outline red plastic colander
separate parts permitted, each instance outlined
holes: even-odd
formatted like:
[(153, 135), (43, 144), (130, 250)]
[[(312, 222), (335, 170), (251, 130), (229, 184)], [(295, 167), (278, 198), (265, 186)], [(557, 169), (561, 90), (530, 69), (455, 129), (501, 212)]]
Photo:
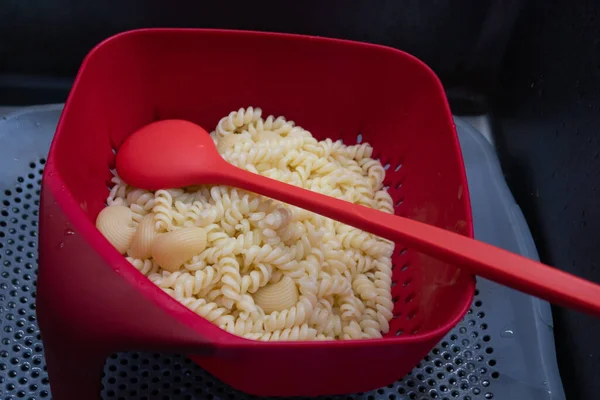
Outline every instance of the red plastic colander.
[(232, 110), (249, 106), (260, 106), (266, 114), (283, 115), (310, 131), (317, 138), (343, 139), (346, 144), (368, 141), (383, 164), (388, 166), (386, 181), (398, 214), (472, 237), (472, 226), (465, 173), (453, 121), (441, 84), (433, 72), (420, 61), (401, 51), (376, 45), (304, 36), (215, 30), (151, 29), (122, 33), (98, 45), (85, 59), (61, 117), (44, 172), (40, 220), (40, 261), (37, 296), (37, 308), (53, 398), (57, 400), (98, 398), (104, 359), (115, 351), (154, 350), (185, 352), (209, 372), (235, 388), (257, 395), (315, 395), (367, 391), (390, 383), (406, 375), (464, 315), (473, 300), (475, 277), (397, 243), (393, 258), (393, 281), (394, 315), (389, 333), (382, 339), (327, 342), (257, 342), (231, 335), (179, 304), (130, 265), (97, 231), (93, 222), (105, 203), (116, 151), (128, 135), (145, 124), (162, 119), (186, 119), (209, 129)]

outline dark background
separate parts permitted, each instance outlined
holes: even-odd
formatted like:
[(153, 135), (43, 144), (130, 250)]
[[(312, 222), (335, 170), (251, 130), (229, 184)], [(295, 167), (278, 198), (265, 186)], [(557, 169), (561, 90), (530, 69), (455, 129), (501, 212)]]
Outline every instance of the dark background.
[[(428, 63), (440, 76), (446, 88), (454, 112), (458, 114), (489, 113), (492, 117), (498, 149), (507, 180), (529, 223), (543, 261), (600, 283), (600, 133), (600, 1), (489, 0), (425, 0), (401, 1), (367, 0), (216, 2), (200, 1), (124, 0), (120, 1), (42, 0), (3, 0), (0, 4), (0, 105), (33, 104), (64, 101), (82, 58), (96, 43), (115, 33), (132, 28), (157, 26), (216, 27), (302, 33), (359, 40), (389, 45), (410, 52)], [(594, 399), (600, 390), (600, 321), (574, 312), (554, 307), (556, 343), (563, 382), (568, 399)]]

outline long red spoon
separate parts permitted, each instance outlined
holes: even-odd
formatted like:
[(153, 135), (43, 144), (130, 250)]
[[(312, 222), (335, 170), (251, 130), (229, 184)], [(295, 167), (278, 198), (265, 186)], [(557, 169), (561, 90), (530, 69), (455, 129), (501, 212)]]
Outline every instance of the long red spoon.
[(217, 151), (212, 139), (204, 129), (190, 122), (181, 120), (166, 120), (153, 123), (143, 127), (128, 137), (119, 150), (116, 159), (117, 172), (124, 181), (133, 186), (150, 190), (205, 184), (222, 184), (247, 190), (297, 206), (331, 218), (387, 239), (405, 244), (417, 250), (442, 260), (468, 269), (475, 274), (558, 304), (600, 316), (600, 286), (556, 269), (495, 247), (439, 228), (398, 216), (392, 215), (283, 183), (239, 169), (225, 161)]

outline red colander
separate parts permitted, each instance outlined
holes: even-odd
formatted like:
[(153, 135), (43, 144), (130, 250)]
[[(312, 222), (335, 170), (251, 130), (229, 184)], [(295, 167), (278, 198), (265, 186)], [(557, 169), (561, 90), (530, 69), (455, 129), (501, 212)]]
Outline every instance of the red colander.
[(375, 45), (304, 36), (216, 30), (150, 29), (122, 33), (98, 45), (85, 59), (64, 110), (48, 158), (43, 180), (40, 221), (40, 261), (37, 296), (37, 307), (53, 398), (57, 400), (98, 398), (105, 357), (117, 351), (144, 350), (184, 352), (213, 375), (237, 389), (258, 395), (320, 395), (367, 391), (390, 383), (406, 375), (465, 314), (474, 296), (474, 276), (397, 243), (393, 258), (393, 281), (394, 315), (389, 333), (382, 339), (327, 342), (257, 342), (230, 335), (178, 303), (149, 281), (122, 257), (95, 228), (94, 222), (108, 195), (116, 151), (129, 134), (154, 120), (185, 119), (210, 129), (230, 111), (249, 106), (261, 107), (265, 114), (283, 115), (310, 131), (317, 138), (341, 139), (348, 144), (367, 140), (375, 149), (374, 157), (388, 167), (386, 181), (397, 214), (472, 237), (472, 226), (466, 178), (457, 136), (442, 86), (433, 72), (419, 60), (398, 50)]

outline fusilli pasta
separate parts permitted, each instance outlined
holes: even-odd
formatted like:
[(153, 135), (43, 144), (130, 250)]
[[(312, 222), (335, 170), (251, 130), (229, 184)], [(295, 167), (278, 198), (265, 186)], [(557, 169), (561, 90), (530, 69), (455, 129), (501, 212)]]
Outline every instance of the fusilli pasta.
[[(253, 340), (325, 340), (377, 338), (388, 332), (393, 306), (391, 291), (391, 256), (395, 244), (323, 216), (242, 190), (220, 185), (204, 185), (182, 188), (166, 188), (152, 192), (129, 186), (115, 174), (107, 201), (108, 207), (98, 216), (97, 227), (137, 270), (159, 287), (191, 310), (228, 332)], [(263, 116), (260, 108), (249, 107), (232, 112), (220, 120), (211, 136), (223, 158), (240, 168), (294, 185), (390, 213), (394, 212), (392, 199), (384, 187), (385, 170), (380, 161), (373, 158), (373, 148), (367, 143), (349, 145), (329, 139), (318, 141), (306, 130), (283, 117)]]

